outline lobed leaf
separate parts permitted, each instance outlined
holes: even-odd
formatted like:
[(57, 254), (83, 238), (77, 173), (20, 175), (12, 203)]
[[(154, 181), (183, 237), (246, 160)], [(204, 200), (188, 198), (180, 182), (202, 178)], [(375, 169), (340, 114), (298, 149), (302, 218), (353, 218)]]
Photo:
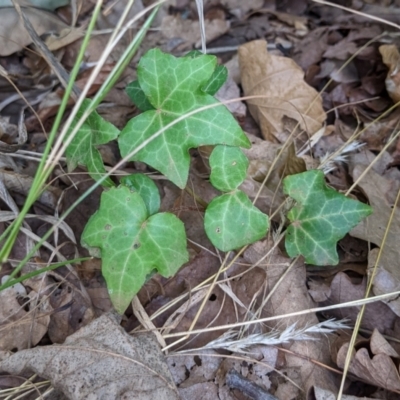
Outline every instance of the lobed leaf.
[(138, 66), (138, 79), (140, 87), (155, 110), (149, 110), (130, 120), (121, 133), (118, 141), (122, 156), (127, 156), (145, 141), (169, 124), (174, 123), (179, 118), (204, 106), (217, 106), (199, 112), (187, 117), (171, 126), (132, 157), (131, 159), (141, 161), (160, 171), (180, 188), (184, 188), (187, 181), (190, 162), (189, 149), (201, 146), (222, 144), (250, 148), (250, 142), (243, 132), (230, 112), (214, 98), (202, 90), (210, 80), (216, 68), (216, 56), (204, 55), (193, 58), (189, 57), (176, 58), (157, 49), (153, 49), (146, 53), (141, 59)]
[[(148, 100), (145, 93), (141, 88), (138, 80), (136, 80), (127, 85), (126, 92), (132, 101), (140, 111), (145, 112), (143, 111), (154, 110), (154, 108)], [(217, 93), (222, 86), (225, 82), (228, 76), (228, 71), (226, 67), (222, 65), (217, 65), (214, 71), (209, 80), (201, 89), (204, 92), (212, 96)], [(185, 55), (185, 57), (189, 57), (193, 58), (198, 57), (204, 54), (196, 50), (195, 50)]]
[(339, 262), (336, 247), (337, 241), (343, 237), (364, 218), (372, 213), (371, 207), (358, 201), (350, 199), (330, 188), (325, 184), (323, 171), (317, 170), (312, 170), (303, 173), (289, 176), (283, 180), (284, 192), (297, 201), (297, 205), (290, 210), (287, 216), (291, 224), (287, 227), (285, 243), (286, 251), (291, 258), (300, 254), (304, 256), (307, 263), (315, 265), (335, 265)]
[[(227, 68), (223, 65), (217, 65), (209, 80), (201, 89), (202, 91), (211, 95), (215, 95), (225, 82), (228, 76), (228, 72)], [(193, 58), (205, 56), (202, 52), (198, 50), (193, 50), (189, 52), (183, 57), (188, 57)]]
[(158, 212), (160, 207), (160, 195), (157, 186), (152, 179), (141, 173), (129, 175), (121, 178), (121, 183), (126, 186), (132, 191), (137, 191), (143, 200), (146, 206), (149, 215), (152, 215)]
[[(107, 143), (117, 138), (120, 131), (112, 124), (106, 121), (94, 110), (86, 120), (77, 133), (67, 148), (66, 153), (68, 169), (70, 171), (74, 170), (79, 163), (87, 167), (89, 175), (95, 180), (99, 180), (106, 172), (102, 158), (96, 146)], [(91, 100), (85, 99), (74, 120), (71, 125), (70, 134), (74, 128), (86, 109), (91, 105)], [(109, 187), (115, 186), (111, 179), (107, 178), (102, 184)]]
[(226, 67), (222, 65), (217, 65), (209, 81), (206, 85), (202, 87), (202, 91), (209, 94), (210, 95), (214, 96), (223, 85), (226, 81), (228, 76), (228, 71)]
[(125, 90), (127, 94), (132, 101), (140, 111), (145, 112), (143, 111), (154, 110), (154, 108), (148, 100), (145, 94), (141, 88), (137, 79), (126, 86)]
[(90, 249), (91, 254), (98, 255), (98, 248), (101, 252), (102, 262), (102, 272), (107, 284), (109, 295), (116, 310), (121, 314), (125, 311), (133, 297), (140, 289), (146, 281), (146, 277), (155, 269), (165, 277), (173, 276), (183, 264), (188, 261), (188, 253), (186, 247), (186, 236), (183, 224), (175, 215), (168, 213), (159, 213), (149, 217), (145, 203), (138, 192), (132, 192), (127, 186), (121, 186), (117, 188), (112, 188), (102, 194), (100, 208), (89, 220), (82, 235), (82, 244)]

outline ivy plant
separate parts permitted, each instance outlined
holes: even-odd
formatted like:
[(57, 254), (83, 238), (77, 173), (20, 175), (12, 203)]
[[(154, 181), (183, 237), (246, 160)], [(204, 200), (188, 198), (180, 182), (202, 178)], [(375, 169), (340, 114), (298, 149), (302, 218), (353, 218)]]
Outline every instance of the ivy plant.
[[(148, 109), (136, 117), (130, 120), (121, 132), (118, 139), (121, 155), (125, 157), (161, 129), (165, 129), (162, 135), (158, 136), (132, 157), (131, 160), (141, 161), (158, 170), (179, 187), (184, 188), (187, 182), (190, 160), (189, 149), (201, 146), (223, 144), (240, 147), (250, 147), (250, 142), (230, 112), (211, 95), (206, 90), (214, 79), (214, 72), (217, 66), (216, 57), (208, 55), (178, 58), (164, 53), (157, 49), (152, 49), (140, 61), (137, 69), (138, 83), (140, 87), (153, 109)], [(190, 115), (194, 111), (198, 112)]]
[[(79, 163), (86, 166), (91, 177), (95, 180), (100, 179), (106, 172), (100, 153), (96, 146), (107, 143), (117, 138), (120, 132), (114, 125), (106, 121), (96, 112), (92, 112), (81, 127), (71, 142), (66, 151), (68, 170), (73, 171)], [(90, 105), (90, 100), (85, 99), (81, 107), (78, 111), (76, 118), (71, 125), (70, 132), (75, 128), (76, 124), (82, 116), (84, 112)], [(107, 178), (103, 183), (104, 186), (111, 187), (114, 185), (111, 179)]]
[(206, 233), (212, 243), (221, 250), (228, 251), (239, 248), (247, 244), (255, 242), (265, 236), (269, 226), (268, 217), (255, 207), (245, 193), (237, 189), (240, 184), (244, 181), (249, 163), (247, 158), (239, 148), (221, 145), (215, 147), (210, 156), (210, 164), (211, 170), (210, 181), (214, 187), (222, 191), (229, 192), (213, 199), (208, 206), (205, 213), (204, 223)]
[[(131, 190), (128, 186), (121, 185), (104, 192), (101, 197), (100, 209), (92, 216), (86, 226), (82, 236), (83, 243), (90, 248), (92, 254), (103, 259), (102, 272), (107, 284), (109, 294), (115, 308), (118, 312), (123, 313), (136, 293), (140, 290), (147, 278), (156, 270), (162, 275), (166, 277), (174, 275), (182, 264), (188, 261), (188, 253), (186, 247), (186, 237), (183, 223), (174, 215), (170, 213), (157, 213), (158, 209), (151, 215), (149, 211), (153, 205), (153, 200), (145, 202), (141, 195), (142, 191)], [(159, 198), (158, 192), (154, 195)]]
[[(72, 169), (79, 163), (86, 166), (90, 175), (96, 180), (106, 171), (97, 146), (117, 138), (121, 155), (129, 160), (143, 162), (160, 172), (180, 188), (186, 187), (190, 164), (190, 149), (202, 146), (214, 146), (209, 159), (211, 184), (222, 193), (208, 204), (204, 218), (205, 232), (213, 245), (221, 251), (235, 250), (265, 237), (269, 228), (269, 217), (256, 208), (240, 187), (246, 177), (249, 161), (240, 148), (250, 148), (250, 142), (232, 115), (214, 96), (226, 80), (227, 72), (225, 67), (217, 65), (216, 57), (193, 51), (180, 59), (153, 48), (142, 57), (137, 68), (137, 80), (127, 86), (126, 91), (141, 113), (129, 121), (121, 132), (103, 119), (96, 113), (92, 113), (72, 141), (67, 150), (68, 165)], [(102, 270), (112, 302), (119, 313), (123, 313), (147, 279), (157, 272), (166, 277), (174, 275), (188, 259), (185, 230), (182, 222), (173, 213), (159, 212), (160, 198), (157, 185), (143, 173), (123, 177), (118, 184), (109, 178), (102, 182), (105, 189), (101, 197), (100, 207), (89, 220), (82, 235), (82, 242), (94, 256), (102, 257)], [(297, 202), (288, 215), (289, 224), (286, 237), (286, 250), (291, 257), (302, 254), (308, 263), (323, 265), (337, 263), (336, 242), (372, 210), (367, 205), (347, 198), (326, 186), (322, 171), (310, 171), (284, 178), (284, 191)], [(87, 100), (78, 114), (78, 119), (89, 104)]]
[(335, 265), (339, 262), (336, 247), (337, 241), (341, 239), (364, 218), (372, 213), (371, 207), (358, 201), (348, 198), (327, 186), (324, 180), (324, 173), (317, 169), (286, 177), (283, 182), (284, 192), (294, 199), (297, 203), (288, 213), (287, 217), (291, 223), (287, 228), (285, 242), (286, 251), (291, 258), (300, 254), (304, 256), (307, 263), (315, 265)]

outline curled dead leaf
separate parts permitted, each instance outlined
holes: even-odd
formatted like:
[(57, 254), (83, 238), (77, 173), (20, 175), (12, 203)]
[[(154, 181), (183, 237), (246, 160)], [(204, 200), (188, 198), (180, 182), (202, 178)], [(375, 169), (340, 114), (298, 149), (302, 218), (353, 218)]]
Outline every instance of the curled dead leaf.
[(239, 61), (241, 72), (241, 82), (246, 96), (262, 96), (247, 101), (251, 114), (259, 124), (264, 138), (272, 142), (277, 140), (276, 135), (284, 131), (289, 119), (296, 121), (307, 134), (311, 135), (320, 129), (327, 116), (322, 107), (322, 100), (317, 91), (307, 84), (304, 80), (304, 74), (301, 68), (291, 59), (269, 54), (267, 50), (267, 43), (263, 40), (255, 40), (239, 47)]

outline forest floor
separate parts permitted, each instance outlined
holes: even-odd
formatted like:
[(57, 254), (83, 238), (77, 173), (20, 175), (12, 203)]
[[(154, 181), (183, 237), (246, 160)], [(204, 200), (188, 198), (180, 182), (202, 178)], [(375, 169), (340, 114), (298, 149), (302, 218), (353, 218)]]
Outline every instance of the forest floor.
[[(104, 188), (98, 187), (81, 201), (61, 223), (58, 219), (94, 182), (83, 164), (71, 169), (71, 161), (61, 156), (47, 180), (48, 185), (28, 212), (12, 249), (0, 272), (2, 284), (46, 232), (58, 222), (57, 229), (27, 261), (17, 277), (57, 263), (64, 265), (35, 276), (28, 276), (18, 284), (0, 291), (0, 399), (92, 399), (281, 399), (400, 399), (400, 216), (398, 200), (400, 191), (400, 110), (396, 107), (400, 99), (400, 0), (344, 0), (329, 4), (309, 0), (204, 0), (204, 24), (208, 54), (214, 55), (228, 69), (228, 79), (215, 96), (222, 102), (245, 96), (260, 96), (226, 104), (253, 145), (245, 153), (250, 163), (241, 188), (260, 210), (271, 217), (267, 236), (241, 250), (226, 255), (214, 247), (205, 233), (203, 221), (206, 206), (218, 192), (209, 182), (208, 155), (200, 149), (192, 149), (187, 190), (182, 190), (143, 162), (125, 162), (110, 178), (118, 185), (121, 176), (138, 172), (150, 173), (161, 195), (160, 211), (173, 213), (183, 221), (188, 241), (189, 261), (170, 279), (154, 274), (134, 298), (122, 317), (115, 313), (103, 275), (101, 259), (90, 256), (80, 239), (89, 218), (97, 211)], [(22, 208), (30, 190), (65, 89), (51, 61), (38, 50), (12, 5), (0, 10), (0, 231), (4, 232)], [(338, 265), (308, 265), (302, 257), (289, 258), (280, 238), (287, 224), (281, 213), (286, 197), (282, 188), (283, 170), (295, 173), (323, 165), (327, 184), (339, 192), (370, 205), (374, 211), (337, 243)], [(153, 47), (178, 57), (194, 49), (202, 50), (201, 26), (195, 1), (171, 0), (163, 3), (135, 56), (96, 111), (120, 130), (139, 112), (124, 89), (136, 78), (138, 60)], [(28, 6), (21, 9), (60, 64), (69, 73), (73, 68), (96, 1), (44, 1), (50, 8)], [(80, 91), (87, 84), (128, 1), (104, 1), (75, 84)], [(128, 30), (105, 61), (89, 90), (88, 98), (95, 95), (145, 20), (141, 18)], [(122, 159), (116, 140), (96, 146), (108, 171)], [(132, 18), (152, 3), (136, 0), (126, 19)], [(75, 103), (71, 98), (63, 122)]]

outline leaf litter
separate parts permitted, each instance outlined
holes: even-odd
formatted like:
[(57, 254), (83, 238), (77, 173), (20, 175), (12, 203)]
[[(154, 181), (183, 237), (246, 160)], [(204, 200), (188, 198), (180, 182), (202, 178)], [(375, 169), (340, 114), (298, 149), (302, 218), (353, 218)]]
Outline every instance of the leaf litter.
[[(236, 74), (235, 81), (240, 84), (244, 95), (262, 95), (264, 99), (248, 100), (246, 106), (257, 124), (241, 110), (234, 113), (240, 124), (256, 135), (247, 135), (253, 146), (244, 152), (249, 156), (250, 165), (245, 181), (240, 187), (253, 201), (260, 190), (256, 205), (271, 216), (272, 239), (277, 239), (284, 224), (279, 212), (285, 200), (281, 184), (287, 164), (304, 144), (315, 149), (298, 158), (309, 166), (313, 156), (323, 162), (357, 132), (365, 147), (348, 157), (348, 164), (336, 160), (330, 165), (337, 168), (326, 175), (328, 182), (345, 192), (356, 181), (353, 196), (371, 204), (376, 212), (354, 229), (341, 241), (338, 268), (329, 276), (330, 268), (308, 267), (300, 260), (292, 264), (273, 241), (262, 241), (251, 246), (219, 279), (202, 311), (199, 306), (206, 291), (194, 289), (218, 271), (221, 260), (202, 231), (201, 222), (205, 215), (202, 201), (209, 202), (216, 192), (202, 176), (204, 160), (193, 150), (189, 155), (196, 160), (188, 175), (192, 195), (160, 179), (155, 181), (161, 194), (161, 209), (183, 218), (189, 239), (189, 263), (173, 278), (155, 276), (148, 281), (138, 296), (156, 327), (164, 330), (169, 346), (175, 341), (167, 335), (190, 330), (193, 319), (200, 313), (196, 328), (207, 328), (313, 308), (317, 305), (337, 304), (363, 297), (368, 277), (372, 275), (380, 246), (383, 250), (374, 274), (373, 295), (390, 293), (398, 289), (396, 230), (398, 226), (396, 212), (385, 244), (381, 243), (398, 189), (398, 141), (387, 147), (397, 130), (396, 110), (371, 125), (397, 98), (396, 53), (393, 47), (390, 60), (381, 56), (383, 46), (393, 46), (390, 34), (382, 41), (367, 43), (383, 33), (384, 25), (351, 16), (344, 11), (305, 2), (269, 2), (265, 12), (260, 1), (205, 3), (207, 41), (223, 61), (228, 63), (241, 43), (241, 78)], [(102, 358), (89, 351), (77, 359), (86, 372), (70, 381), (64, 369), (58, 377), (42, 364), (70, 355), (53, 343), (75, 346), (82, 338), (94, 349), (105, 325), (111, 329), (103, 337), (123, 337), (131, 344), (141, 327), (129, 308), (122, 326), (133, 334), (127, 337), (116, 323), (92, 318), (103, 313), (110, 306), (98, 265), (88, 260), (80, 265), (77, 277), (68, 269), (40, 280), (24, 282), (31, 305), (11, 288), (1, 292), (15, 322), (4, 325), (3, 350), (20, 350), (1, 363), (2, 370), (17, 372), (22, 360), (31, 372), (50, 379), (56, 388), (73, 396), (74, 385), (90, 377), (89, 362), (97, 368)], [(320, 366), (342, 368), (347, 349), (345, 344), (338, 348), (339, 356), (330, 352), (335, 337), (350, 338), (341, 331), (334, 335), (314, 334), (318, 340), (298, 341), (272, 346), (253, 345), (245, 355), (235, 352), (225, 355), (201, 348), (222, 336), (220, 331), (210, 331), (193, 337), (169, 350), (168, 361), (175, 383), (160, 360), (160, 386), (148, 390), (158, 393), (170, 390), (171, 396), (177, 396), (176, 385), (182, 398), (204, 398), (204, 393), (229, 399), (241, 393), (226, 386), (226, 374), (233, 369), (277, 398), (308, 397), (312, 391), (317, 399), (323, 398), (322, 390), (336, 396), (338, 385), (330, 370)], [(400, 349), (390, 337), (398, 337), (398, 302), (394, 300), (368, 305), (360, 333), (371, 341), (359, 341), (350, 366), (351, 377), (397, 393), (400, 379), (396, 365)], [(198, 30), (193, 28), (198, 19), (194, 6), (185, 0), (163, 8), (159, 18), (161, 32), (150, 32), (139, 53), (154, 47), (177, 53), (193, 47), (199, 40)], [(42, 110), (43, 122), (51, 123), (54, 104), (59, 104), (59, 95), (52, 104), (53, 86), (42, 95), (38, 91), (52, 72), (29, 52), (22, 50), (17, 61), (11, 56), (2, 59), (8, 68), (21, 68), (25, 81), (16, 74), (11, 77)], [(58, 213), (79, 195), (74, 183), (92, 182), (84, 169), (76, 170), (77, 175), (67, 175), (61, 163), (52, 185), (55, 189), (48, 204), (34, 206), (33, 212), (44, 214)], [(295, 322), (298, 330), (321, 324), (321, 315), (311, 314), (267, 325), (255, 324), (238, 333), (245, 338), (254, 334), (283, 333)], [(97, 111), (120, 128), (137, 112), (117, 89)], [(17, 150), (13, 167), (3, 169), (4, 177), (12, 170), (25, 190), (9, 190), (17, 206), (21, 207), (29, 187), (29, 180), (22, 181), (21, 175), (32, 176), (36, 163)], [(77, 218), (67, 220), (79, 242), (85, 219), (94, 212), (100, 200), (100, 190), (75, 210)], [(68, 238), (62, 232), (50, 238), (51, 244), (69, 259), (86, 251), (78, 245), (66, 245)], [(39, 151), (46, 137), (39, 132), (33, 116), (29, 116), (28, 140), (22, 151)], [(62, 42), (65, 66), (74, 59), (81, 40), (78, 33), (74, 43)], [(346, 317), (350, 326), (356, 319), (357, 308), (343, 308), (346, 312), (325, 311), (323, 318)], [(360, 10), (377, 12), (387, 17), (389, 11), (396, 18), (397, 6), (363, 5)], [(96, 62), (104, 47), (99, 38), (92, 38), (87, 61)], [(117, 148), (107, 145), (99, 154), (107, 161), (106, 170), (119, 156)], [(10, 116), (14, 124), (24, 105), (15, 101), (1, 113)], [(38, 236), (44, 231), (43, 220), (28, 220), (32, 232)], [(124, 166), (123, 174), (131, 174), (144, 167), (135, 161)], [(40, 249), (40, 255), (47, 263), (55, 257), (51, 250)], [(125, 84), (137, 78), (135, 68), (128, 68)], [(128, 360), (116, 355), (113, 365), (116, 371)], [(367, 242), (375, 246), (364, 256), (353, 249), (367, 247)], [(178, 21), (172, 34), (165, 32), (169, 21)], [(78, 22), (78, 27), (91, 7), (86, 4)], [(237, 91), (220, 96), (226, 101), (237, 95)], [(131, 380), (117, 382), (130, 391)], [(282, 81), (273, 77), (281, 70), (286, 71)], [(161, 360), (159, 349), (153, 345), (154, 356)], [(196, 355), (184, 355), (187, 349), (196, 349)], [(192, 37), (185, 33), (184, 25), (190, 26)], [(381, 391), (377, 391), (378, 398), (389, 398)], [(349, 383), (348, 394), (355, 394), (354, 389)], [(112, 16), (105, 11), (103, 23)], [(283, 147), (289, 137), (290, 151)], [(88, 393), (99, 391), (94, 384)], [(333, 81), (319, 94), (329, 79)], [(326, 26), (315, 19), (318, 14)], [(42, 17), (45, 12), (32, 9)], [(3, 272), (13, 271), (9, 264)], [(358, 395), (371, 394), (363, 389)]]
[(89, 395), (98, 398), (131, 398), (138, 395), (143, 399), (179, 399), (178, 394), (169, 371), (159, 350), (157, 343), (151, 333), (129, 336), (120, 326), (112, 315), (104, 315), (74, 334), (68, 337), (63, 344), (36, 348), (18, 352), (1, 361), (0, 368), (8, 373), (20, 375), (23, 371), (36, 373), (51, 380), (55, 388), (61, 391), (71, 399), (86, 399)]

